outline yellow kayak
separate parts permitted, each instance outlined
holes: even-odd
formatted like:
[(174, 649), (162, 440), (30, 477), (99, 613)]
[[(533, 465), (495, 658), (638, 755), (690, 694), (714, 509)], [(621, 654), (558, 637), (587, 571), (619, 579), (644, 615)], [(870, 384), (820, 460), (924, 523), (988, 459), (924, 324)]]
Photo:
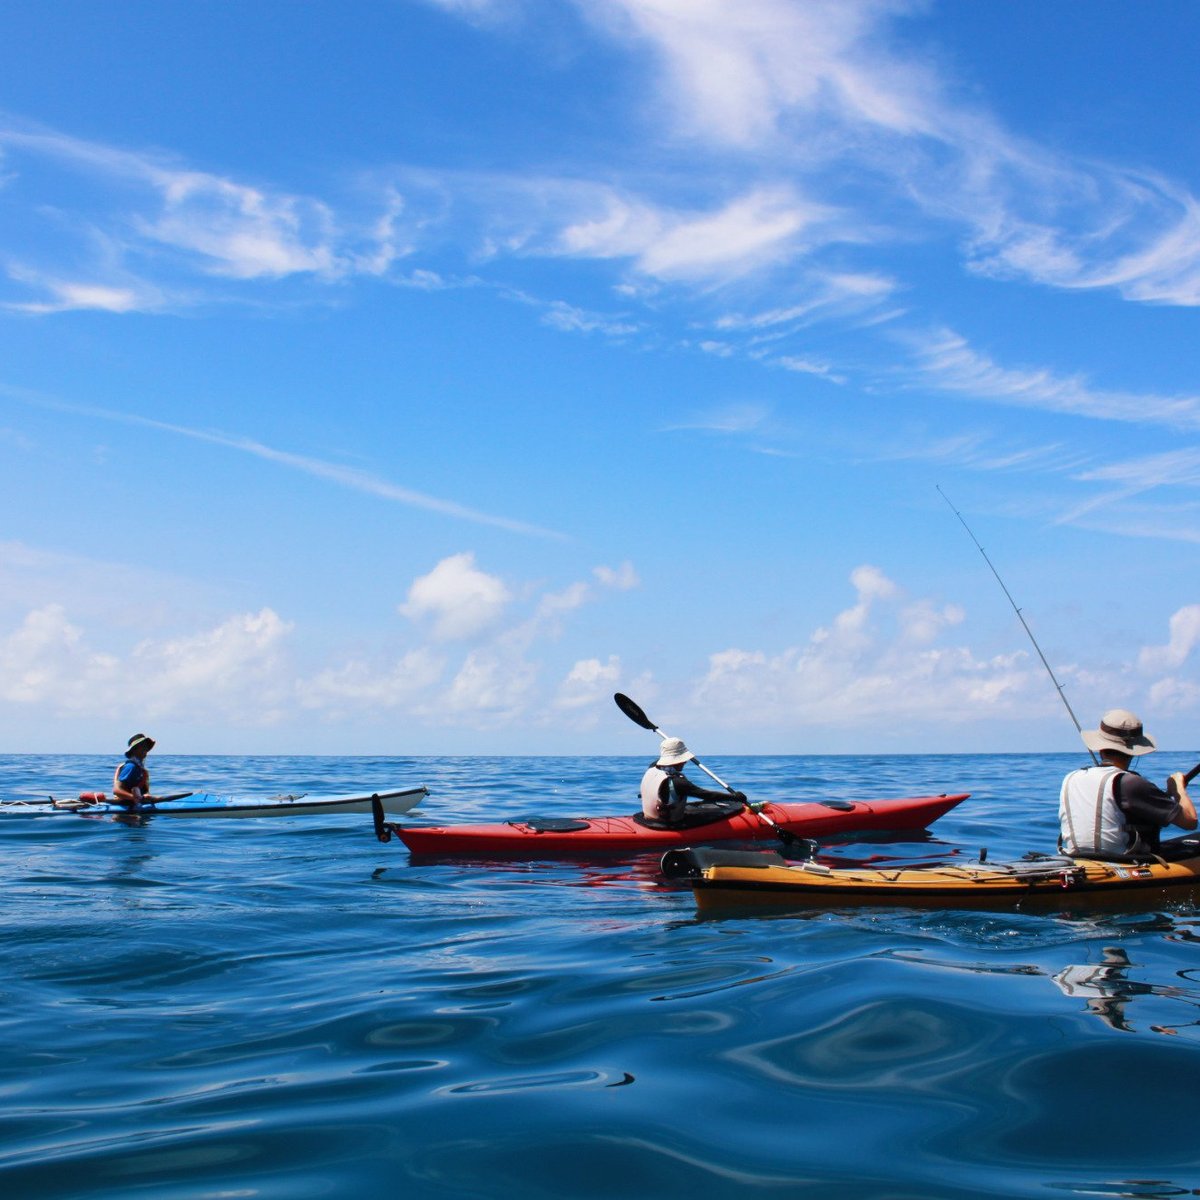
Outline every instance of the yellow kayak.
[(903, 905), (918, 907), (1011, 907), (1032, 902), (1051, 907), (1074, 907), (1134, 896), (1142, 900), (1164, 898), (1200, 886), (1200, 836), (1175, 839), (1161, 848), (1164, 857), (1115, 862), (1062, 856), (1031, 855), (1016, 862), (966, 862), (958, 864), (887, 867), (834, 867), (815, 861), (789, 862), (775, 852), (736, 852), (690, 848), (667, 852), (661, 863), (667, 878), (686, 881), (693, 889), (700, 910), (750, 906), (777, 907), (844, 906), (848, 904)]

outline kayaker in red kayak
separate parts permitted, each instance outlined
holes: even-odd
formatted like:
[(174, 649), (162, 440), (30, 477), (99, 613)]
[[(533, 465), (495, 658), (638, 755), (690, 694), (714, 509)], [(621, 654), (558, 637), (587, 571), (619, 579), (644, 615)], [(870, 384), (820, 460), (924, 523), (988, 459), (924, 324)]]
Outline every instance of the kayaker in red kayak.
[(150, 774), (145, 765), (145, 758), (156, 742), (145, 734), (139, 733), (129, 738), (127, 751), (123, 762), (116, 767), (113, 780), (113, 800), (135, 809), (146, 803), (153, 803), (156, 798), (150, 794)]
[(688, 800), (706, 802), (734, 800), (744, 805), (747, 801), (744, 793), (702, 789), (684, 774), (684, 765), (695, 757), (680, 738), (667, 738), (661, 742), (659, 758), (649, 766), (643, 777), (640, 790), (643, 816), (646, 820), (660, 823), (668, 827), (679, 827), (684, 824)]
[(1097, 730), (1081, 730), (1082, 741), (1099, 761), (1096, 765), (1071, 772), (1063, 781), (1060, 797), (1060, 847), (1065, 853), (1104, 859), (1160, 849), (1160, 829), (1170, 824), (1189, 831), (1197, 827), (1197, 813), (1186, 789), (1186, 778), (1180, 771), (1170, 776), (1166, 792), (1131, 769), (1133, 757), (1154, 752), (1157, 742), (1145, 734), (1140, 718), (1125, 709), (1106, 711)]

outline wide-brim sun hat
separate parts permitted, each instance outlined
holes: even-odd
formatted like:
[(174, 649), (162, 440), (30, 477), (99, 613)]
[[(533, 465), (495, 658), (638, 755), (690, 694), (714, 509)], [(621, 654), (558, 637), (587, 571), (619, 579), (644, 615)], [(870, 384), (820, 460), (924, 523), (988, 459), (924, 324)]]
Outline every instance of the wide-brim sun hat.
[(1081, 738), (1088, 749), (1094, 751), (1111, 750), (1130, 755), (1145, 755), (1157, 749), (1155, 740), (1145, 734), (1141, 720), (1136, 714), (1124, 709), (1114, 709), (1105, 712), (1101, 720), (1099, 729), (1081, 731)]
[(656, 765), (662, 767), (681, 764), (691, 760), (695, 757), (682, 740), (677, 738), (667, 738), (661, 743), (660, 754)]
[(131, 753), (144, 747), (147, 753), (153, 748), (156, 743), (153, 739), (142, 733), (137, 733), (129, 738), (128, 743), (127, 754)]

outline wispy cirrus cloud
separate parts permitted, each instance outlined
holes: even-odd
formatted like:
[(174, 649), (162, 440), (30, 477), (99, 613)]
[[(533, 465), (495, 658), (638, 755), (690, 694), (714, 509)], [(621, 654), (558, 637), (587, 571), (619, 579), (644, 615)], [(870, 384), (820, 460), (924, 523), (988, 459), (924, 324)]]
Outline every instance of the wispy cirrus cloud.
[(0, 391), (26, 404), (85, 417), (145, 428), (227, 448), (384, 500), (523, 535), (564, 540), (565, 534), (526, 522), (488, 513), (405, 487), (361, 469), (275, 448), (251, 438), (164, 422), (149, 418), (91, 407), (66, 404), (0, 386)]
[[(673, 114), (674, 132), (717, 154), (717, 149), (761, 156), (753, 162), (763, 177), (803, 184), (817, 202), (852, 170), (888, 189), (896, 221), (912, 224), (903, 207), (913, 204), (923, 220), (956, 224), (967, 231), (965, 266), (993, 277), (1022, 277), (1063, 289), (1113, 289), (1132, 301), (1200, 305), (1200, 205), (1185, 187), (1154, 172), (1062, 155), (1009, 130), (951, 83), (949, 70), (939, 73), (935, 54), (918, 61), (894, 36), (902, 22), (923, 16), (926, 5), (902, 0), (813, 0), (800, 6), (784, 0), (614, 0), (602, 8), (580, 5), (601, 30), (631, 45), (649, 47), (659, 63), (657, 106)], [(860, 218), (860, 233), (866, 241), (878, 240), (880, 232)]]
[[(1092, 466), (1073, 475), (1078, 481), (1101, 485), (1101, 490), (1061, 515), (1058, 521), (1143, 536), (1150, 535), (1192, 542), (1200, 541), (1200, 450), (1192, 446)], [(1131, 503), (1135, 498), (1161, 489), (1167, 499), (1160, 499), (1153, 507)]]
[(1006, 367), (970, 345), (967, 339), (947, 328), (920, 335), (915, 333), (903, 337), (913, 356), (916, 375), (922, 385), (950, 393), (1008, 405), (1093, 418), (1098, 420), (1128, 422), (1190, 430), (1200, 428), (1200, 396), (1173, 397), (1108, 390), (1092, 387), (1083, 375), (1064, 376), (1044, 367)]
[[(11, 280), (45, 296), (4, 302), (10, 310), (42, 313), (91, 308), (110, 312), (151, 311), (193, 303), (207, 294), (195, 291), (203, 276), (237, 283), (274, 281), (298, 275), (331, 281), (357, 274), (382, 275), (408, 248), (397, 227), (404, 204), (396, 192), (382, 188), (374, 198), (375, 214), (347, 225), (325, 201), (237, 181), (177, 163), (166, 155), (131, 151), (10, 120), (0, 121), (0, 148), (7, 156), (9, 192), (34, 191), (31, 222), (20, 247), (9, 247), (5, 269)], [(71, 179), (82, 176), (88, 180), (89, 211), (71, 216), (79, 197)], [(78, 227), (85, 231), (68, 263), (63, 261), (64, 244)], [(38, 213), (49, 225), (38, 227)]]
[(607, 210), (598, 216), (569, 225), (559, 234), (558, 243), (563, 254), (587, 258), (628, 258), (636, 272), (664, 282), (729, 279), (797, 256), (808, 232), (830, 220), (832, 210), (805, 199), (792, 187), (752, 188), (705, 211), (678, 212), (642, 200), (636, 204), (610, 193)]

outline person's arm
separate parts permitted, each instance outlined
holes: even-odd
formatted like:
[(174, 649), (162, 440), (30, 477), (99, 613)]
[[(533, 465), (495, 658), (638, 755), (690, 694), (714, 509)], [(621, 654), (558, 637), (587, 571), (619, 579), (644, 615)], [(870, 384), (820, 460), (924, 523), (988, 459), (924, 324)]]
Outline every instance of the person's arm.
[(1197, 815), (1195, 807), (1188, 794), (1186, 786), (1186, 778), (1182, 772), (1176, 772), (1169, 777), (1168, 786), (1168, 793), (1178, 801), (1179, 813), (1172, 823), (1178, 827), (1187, 830), (1195, 829), (1197, 825)]
[[(1197, 819), (1195, 809), (1184, 786), (1174, 795), (1162, 790), (1149, 780), (1133, 772), (1124, 772), (1116, 780), (1115, 801), (1132, 827), (1161, 828), (1172, 824), (1184, 829), (1196, 828)], [(1183, 783), (1183, 775), (1172, 776), (1177, 788)]]
[(118, 768), (114, 777), (113, 792), (116, 801), (138, 807), (144, 800), (142, 789), (130, 780), (141, 779), (142, 775), (135, 763), (128, 761)]
[(716, 801), (732, 799), (740, 799), (744, 804), (745, 800), (745, 794), (701, 788), (685, 775), (681, 773), (676, 782), (676, 793), (684, 798), (707, 801)]

